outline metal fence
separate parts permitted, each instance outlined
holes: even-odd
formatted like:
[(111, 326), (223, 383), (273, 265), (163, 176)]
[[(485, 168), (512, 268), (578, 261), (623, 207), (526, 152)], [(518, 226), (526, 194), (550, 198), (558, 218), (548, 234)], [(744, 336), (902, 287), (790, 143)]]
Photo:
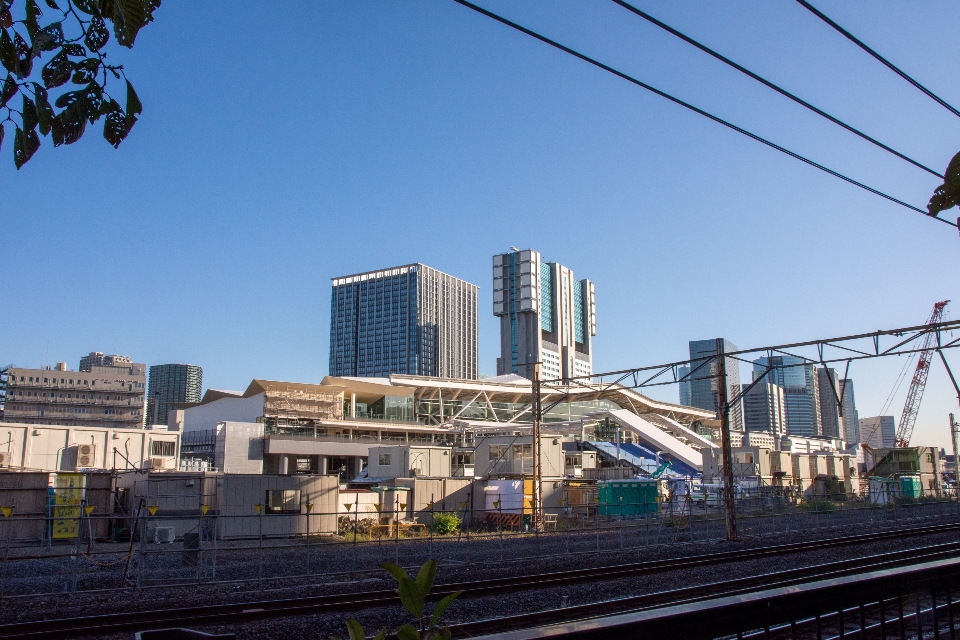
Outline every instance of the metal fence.
[[(0, 598), (12, 599), (44, 594), (190, 586), (244, 585), (245, 589), (270, 589), (309, 583), (348, 581), (378, 571), (378, 563), (388, 561), (413, 567), (432, 557), (446, 567), (493, 563), (538, 562), (551, 557), (581, 554), (616, 554), (658, 546), (725, 540), (724, 509), (708, 500), (683, 500), (658, 504), (652, 512), (642, 513), (641, 505), (545, 506), (544, 531), (532, 530), (528, 514), (466, 509), (426, 511), (405, 519), (402, 513), (323, 513), (317, 512), (269, 513), (264, 505), (251, 505), (247, 515), (221, 515), (214, 511), (167, 513), (143, 504), (127, 513), (101, 513), (81, 507), (72, 513), (5, 513), (0, 519), (0, 537), (3, 547)], [(800, 503), (772, 496), (740, 497), (737, 506), (739, 531), (744, 540), (782, 539), (787, 536), (826, 537), (960, 521), (960, 505), (955, 497), (940, 497), (878, 505), (845, 496)], [(304, 535), (280, 535), (276, 531), (316, 531), (319, 520), (336, 521), (336, 530)]]

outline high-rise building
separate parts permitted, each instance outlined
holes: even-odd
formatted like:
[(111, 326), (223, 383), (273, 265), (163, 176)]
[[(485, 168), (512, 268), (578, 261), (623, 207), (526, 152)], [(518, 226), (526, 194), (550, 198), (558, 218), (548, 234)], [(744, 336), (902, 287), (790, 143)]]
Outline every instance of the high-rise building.
[(332, 279), (329, 372), (334, 377), (383, 377), (393, 373), (463, 379), (478, 379), (477, 319), (478, 287), (474, 285), (421, 264), (417, 263), (398, 267)]
[[(820, 409), (820, 399), (817, 378), (816, 368), (813, 364), (794, 356), (772, 356), (769, 360), (769, 366), (773, 368), (766, 374), (766, 381), (780, 386), (784, 392), (786, 427), (787, 434), (799, 436), (822, 436)], [(761, 357), (754, 361), (754, 380), (768, 369), (768, 357)]]
[(91, 352), (86, 356), (80, 358), (79, 372), (90, 372), (93, 366), (115, 366), (122, 367), (133, 363), (130, 357), (119, 355), (106, 355), (101, 352)]
[(144, 420), (145, 373), (146, 365), (138, 363), (113, 361), (114, 365), (89, 364), (89, 370), (78, 372), (68, 370), (65, 362), (58, 363), (55, 368), (29, 369), (12, 366), (7, 368), (6, 397), (3, 417), (5, 421), (30, 424), (51, 424), (71, 426), (107, 426), (127, 428), (141, 428)]
[(896, 429), (894, 416), (877, 416), (860, 419), (859, 424), (861, 442), (874, 449), (881, 448), (890, 448), (895, 445), (896, 433)]
[(686, 406), (691, 406), (692, 399), (690, 383), (689, 380), (682, 380), (689, 374), (691, 370), (689, 366), (679, 366), (677, 369), (677, 378), (681, 380), (679, 383), (679, 404)]
[(844, 438), (844, 432), (840, 412), (840, 383), (838, 371), (832, 368), (817, 368), (817, 383), (820, 402), (821, 435), (834, 438)]
[(775, 384), (767, 382), (759, 382), (746, 392), (748, 385), (742, 385), (745, 392), (742, 400), (744, 417), (744, 430), (752, 432), (759, 431), (769, 432), (776, 435), (782, 435), (785, 431), (785, 419), (784, 396), (782, 388)]
[(202, 377), (202, 368), (195, 365), (183, 364), (150, 365), (149, 372), (146, 419), (147, 424), (168, 424), (168, 412), (174, 403), (195, 403), (201, 401)]
[(572, 271), (559, 263), (543, 262), (539, 253), (532, 250), (516, 250), (493, 256), (493, 314), (501, 319), (501, 355), (497, 362), (497, 375), (513, 373), (532, 379), (534, 362), (541, 362), (541, 379), (556, 379), (592, 375), (592, 337), (596, 335), (594, 283), (586, 279), (577, 281)]
[(859, 427), (859, 418), (855, 403), (854, 386), (852, 379), (843, 379), (840, 386), (842, 398), (843, 414), (842, 418), (843, 432), (843, 438), (848, 444), (861, 443)]
[[(717, 350), (717, 340), (710, 340), (689, 341), (689, 353), (693, 372), (690, 377), (691, 399), (691, 406), (714, 411), (719, 414), (719, 396)], [(725, 356), (724, 361), (727, 383), (727, 396), (728, 402), (737, 397), (741, 390), (739, 370), (739, 360)], [(741, 403), (737, 402), (730, 407), (729, 418), (730, 429), (742, 430), (743, 426)], [(737, 346), (723, 338), (722, 343), (724, 353), (737, 352)], [(710, 359), (709, 364), (703, 365), (705, 359)]]

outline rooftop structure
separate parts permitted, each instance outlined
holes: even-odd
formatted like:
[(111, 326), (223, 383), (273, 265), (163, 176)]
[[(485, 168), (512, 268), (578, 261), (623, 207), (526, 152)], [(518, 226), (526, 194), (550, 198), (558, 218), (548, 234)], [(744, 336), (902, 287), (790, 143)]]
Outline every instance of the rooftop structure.
[(91, 372), (93, 366), (122, 367), (132, 364), (131, 358), (120, 355), (106, 355), (101, 352), (90, 352), (88, 355), (81, 358), (79, 366), (79, 371), (84, 372)]

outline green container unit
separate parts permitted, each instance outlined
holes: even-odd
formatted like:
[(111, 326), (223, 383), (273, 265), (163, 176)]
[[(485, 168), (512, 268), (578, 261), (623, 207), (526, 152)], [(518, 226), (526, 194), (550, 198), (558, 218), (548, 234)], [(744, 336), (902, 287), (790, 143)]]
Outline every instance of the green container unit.
[(901, 491), (901, 496), (904, 498), (918, 498), (922, 497), (922, 485), (919, 476), (902, 476), (899, 478)]
[(599, 481), (598, 486), (599, 510), (600, 516), (616, 516), (629, 517), (658, 512), (659, 481), (653, 480), (634, 480)]

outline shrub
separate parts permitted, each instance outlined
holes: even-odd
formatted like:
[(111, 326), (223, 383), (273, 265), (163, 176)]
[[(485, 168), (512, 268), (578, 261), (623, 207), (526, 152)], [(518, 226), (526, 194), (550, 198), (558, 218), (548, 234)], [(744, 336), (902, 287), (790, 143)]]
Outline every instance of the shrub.
[(358, 521), (355, 516), (349, 515), (340, 515), (338, 518), (338, 533), (341, 537), (350, 534), (369, 535), (371, 530), (372, 526), (376, 524), (376, 520), (372, 518), (368, 518), (360, 517)]
[(433, 517), (433, 532), (440, 535), (446, 535), (454, 533), (459, 530), (461, 523), (461, 519), (457, 514), (451, 513), (435, 513)]

